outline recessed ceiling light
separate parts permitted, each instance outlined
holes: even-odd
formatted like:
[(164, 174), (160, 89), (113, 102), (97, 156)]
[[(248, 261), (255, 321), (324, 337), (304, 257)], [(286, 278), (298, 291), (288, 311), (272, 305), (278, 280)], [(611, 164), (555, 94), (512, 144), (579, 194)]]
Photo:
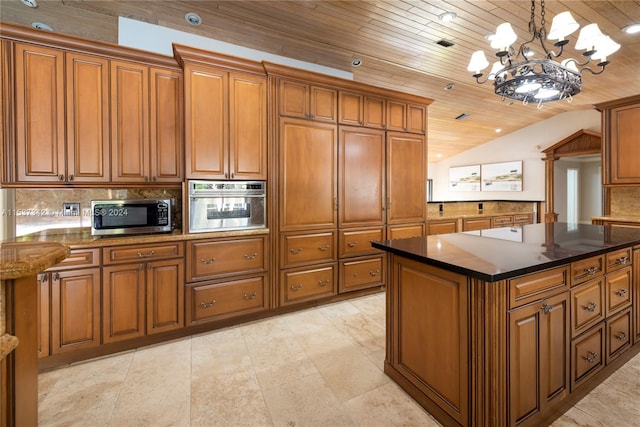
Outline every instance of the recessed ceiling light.
[(21, 0), (22, 3), (29, 7), (35, 8), (38, 6), (36, 0)]
[(30, 25), (35, 28), (40, 30), (53, 31), (54, 31), (53, 28), (46, 24), (39, 22), (34, 22)]
[(449, 91), (454, 89), (455, 87), (456, 86), (452, 83), (450, 83), (445, 86), (444, 85), (444, 90)]
[(500, 128), (498, 128), (496, 129), (495, 130), (496, 133), (501, 133), (502, 131), (502, 129)]
[(443, 22), (446, 23), (450, 22), (458, 16), (453, 12), (445, 12), (441, 14), (437, 17)]
[(185, 20), (190, 24), (194, 26), (198, 26), (202, 23), (202, 19), (201, 18), (198, 14), (193, 12), (190, 12), (185, 15)]
[(633, 34), (640, 33), (640, 24), (632, 24), (622, 28), (622, 31), (628, 34)]
[(437, 154), (436, 156), (437, 158), (441, 158), (442, 156), (442, 154)]
[(357, 67), (361, 66), (363, 61), (359, 58), (354, 58), (351, 63), (353, 67)]

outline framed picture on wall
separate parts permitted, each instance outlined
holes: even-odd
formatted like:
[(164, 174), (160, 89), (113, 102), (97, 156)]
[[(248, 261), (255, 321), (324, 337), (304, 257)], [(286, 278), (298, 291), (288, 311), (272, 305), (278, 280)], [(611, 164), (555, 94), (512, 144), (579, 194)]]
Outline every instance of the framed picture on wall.
[(482, 191), (523, 191), (523, 184), (522, 161), (514, 161), (508, 162), (486, 164), (481, 165)]
[(480, 165), (469, 165), (471, 166), (451, 167), (449, 169), (449, 191), (480, 191)]

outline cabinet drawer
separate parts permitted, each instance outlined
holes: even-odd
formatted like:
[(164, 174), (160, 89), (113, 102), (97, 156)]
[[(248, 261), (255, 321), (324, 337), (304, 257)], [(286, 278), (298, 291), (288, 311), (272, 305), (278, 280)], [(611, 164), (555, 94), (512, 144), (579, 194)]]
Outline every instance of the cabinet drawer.
[(57, 264), (46, 270), (49, 271), (57, 271), (90, 267), (100, 267), (100, 248), (93, 248), (91, 249), (79, 249), (71, 250), (69, 256)]
[(508, 286), (510, 298), (510, 308), (521, 306), (537, 300), (545, 298), (569, 289), (569, 268), (565, 266), (526, 275), (508, 281)]
[(233, 316), (265, 310), (267, 306), (267, 276), (262, 276), (218, 283), (209, 283), (187, 286), (187, 324), (193, 324), (216, 320)]
[(576, 336), (589, 328), (604, 319), (605, 315), (604, 303), (605, 299), (605, 289), (604, 280), (601, 276), (601, 278), (585, 283), (571, 290), (571, 324), (572, 336)]
[(295, 271), (285, 271), (281, 272), (281, 283), (283, 287), (281, 294), (282, 305), (286, 305), (292, 303), (317, 299), (321, 297), (331, 296), (336, 294), (336, 264), (333, 265)]
[(207, 241), (189, 242), (187, 249), (187, 282), (226, 276), (234, 274), (246, 274), (266, 271), (267, 264), (264, 238), (252, 238), (232, 240)]
[(513, 223), (516, 224), (531, 224), (533, 221), (533, 215), (532, 213), (528, 213), (526, 214), (514, 214), (513, 217)]
[(372, 258), (343, 261), (340, 264), (340, 278), (337, 292), (341, 293), (361, 289), (384, 285), (384, 279), (385, 277), (383, 269), (384, 268), (383, 255)]
[(606, 363), (609, 363), (631, 346), (631, 317), (631, 309), (629, 309), (606, 321), (606, 340), (607, 350)]
[(632, 271), (631, 267), (627, 267), (627, 268), (605, 275), (606, 293), (605, 317), (608, 317), (617, 312), (631, 305), (632, 301)]
[(502, 227), (513, 225), (514, 219), (512, 215), (503, 215), (505, 216), (500, 216), (492, 217), (492, 226), (493, 228)]
[(427, 235), (445, 234), (450, 233), (455, 233), (457, 230), (457, 219), (452, 219), (450, 220), (429, 220), (427, 223)]
[(598, 326), (579, 337), (572, 342), (571, 351), (571, 375), (572, 391), (583, 382), (601, 369), (604, 365), (603, 355), (604, 351), (604, 323), (600, 323)]
[(281, 266), (282, 268), (302, 265), (312, 263), (330, 262), (335, 261), (336, 257), (335, 232), (325, 232), (327, 233), (304, 234), (293, 234), (281, 235)]
[(632, 248), (626, 248), (618, 251), (612, 252), (606, 254), (606, 271), (607, 273), (621, 269), (627, 266), (631, 263), (632, 257)]
[(182, 242), (175, 243), (153, 244), (110, 247), (104, 248), (103, 257), (104, 264), (113, 264), (161, 259), (181, 257), (184, 255), (184, 246)]
[(599, 256), (593, 257), (571, 263), (571, 287), (589, 280), (604, 273), (604, 255)]
[(362, 230), (340, 230), (339, 241), (339, 258), (379, 253), (380, 251), (372, 247), (370, 242), (384, 240), (384, 228), (376, 228), (378, 229)]
[(404, 238), (419, 237), (424, 235), (425, 229), (424, 224), (415, 224), (411, 225), (407, 225), (387, 226), (387, 239), (391, 240)]
[(491, 218), (463, 218), (463, 231), (473, 231), (487, 229), (491, 228)]

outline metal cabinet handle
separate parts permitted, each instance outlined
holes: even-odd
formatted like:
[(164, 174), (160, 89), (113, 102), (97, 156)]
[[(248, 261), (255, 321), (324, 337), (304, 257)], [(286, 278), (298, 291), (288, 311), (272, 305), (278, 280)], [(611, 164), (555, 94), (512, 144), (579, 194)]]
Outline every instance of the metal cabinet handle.
[(214, 299), (212, 299), (211, 302), (208, 303), (202, 302), (200, 304), (201, 307), (206, 308), (212, 307), (216, 302), (216, 300)]
[(147, 176), (145, 176), (144, 179), (145, 182), (148, 182), (149, 181), (149, 177)]
[(347, 245), (352, 248), (357, 246), (358, 244), (357, 240), (356, 242), (348, 242)]
[(291, 284), (290, 289), (295, 292), (296, 291), (300, 290), (303, 286), (302, 284), (297, 284), (299, 285), (292, 285)]
[(52, 279), (54, 281), (58, 281), (60, 278), (59, 273), (55, 272), (54, 274), (53, 272)]
[(68, 179), (70, 180), (68, 181), (73, 181), (74, 179), (74, 175), (69, 175)]
[(318, 285), (322, 287), (328, 285), (330, 282), (330, 280), (320, 280), (319, 282), (318, 280)]
[(541, 308), (544, 314), (548, 314), (553, 308), (553, 305), (544, 303), (541, 307)]
[(254, 299), (257, 295), (257, 292), (255, 291), (254, 290), (253, 294), (249, 295), (245, 293), (244, 292), (244, 297), (246, 300), (250, 300)]
[(293, 248), (289, 251), (293, 254), (298, 254), (304, 250), (301, 248)]
[(627, 294), (627, 290), (625, 289), (621, 289), (617, 291), (614, 293), (620, 297), (625, 297)]
[(589, 312), (594, 312), (597, 306), (597, 304), (593, 302), (589, 302), (587, 305), (582, 307), (585, 310)]
[(150, 253), (144, 254), (140, 252), (137, 252), (138, 257), (141, 258), (148, 258), (153, 256), (154, 254), (155, 256), (155, 252), (153, 249)]
[(590, 351), (589, 351), (587, 356), (583, 356), (583, 359), (587, 361), (588, 363), (592, 364), (596, 361), (598, 357), (598, 353), (597, 353)]
[(616, 260), (614, 264), (615, 265), (625, 265), (629, 260), (630, 259), (626, 256), (624, 256), (617, 259)]
[(592, 267), (586, 268), (583, 270), (583, 274), (577, 275), (576, 278), (579, 278), (587, 276), (591, 276), (597, 273), (600, 270), (596, 267), (594, 266), (590, 266)]
[(618, 335), (615, 335), (616, 338), (620, 341), (625, 341), (627, 337), (626, 333), (622, 331), (620, 331)]
[(322, 251), (326, 251), (328, 250), (330, 246), (329, 245), (326, 245), (318, 247), (318, 250)]
[(37, 280), (41, 282), (41, 284), (44, 284), (48, 282), (48, 273), (42, 273), (37, 275)]
[(253, 253), (253, 255), (244, 254), (245, 259), (249, 259), (248, 260), (256, 258), (257, 254), (258, 253)]
[(62, 174), (61, 173), (58, 177), (59, 181), (63, 181), (64, 179), (64, 175)]
[(372, 270), (368, 273), (370, 273), (370, 275), (375, 277), (376, 276), (379, 274), (379, 270)]
[(201, 258), (201, 261), (199, 261), (203, 264), (211, 264), (216, 261), (215, 257), (213, 257), (209, 259)]

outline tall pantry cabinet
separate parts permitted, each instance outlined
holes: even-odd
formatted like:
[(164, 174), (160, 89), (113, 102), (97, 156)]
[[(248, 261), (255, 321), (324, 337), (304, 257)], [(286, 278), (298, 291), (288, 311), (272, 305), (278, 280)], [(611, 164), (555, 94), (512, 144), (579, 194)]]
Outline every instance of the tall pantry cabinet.
[[(387, 91), (361, 84), (276, 65), (265, 62), (272, 98), (270, 106), (277, 114), (273, 119), (270, 137), (272, 141), (269, 181), (271, 186), (269, 198), (273, 252), (279, 254), (272, 270), (278, 271), (272, 305), (281, 306), (309, 302), (347, 292), (383, 286), (385, 282), (384, 255), (371, 247), (370, 242), (391, 237), (406, 237), (424, 234), (426, 207), (426, 112), (430, 99)], [(389, 131), (390, 118), (394, 124)]]

